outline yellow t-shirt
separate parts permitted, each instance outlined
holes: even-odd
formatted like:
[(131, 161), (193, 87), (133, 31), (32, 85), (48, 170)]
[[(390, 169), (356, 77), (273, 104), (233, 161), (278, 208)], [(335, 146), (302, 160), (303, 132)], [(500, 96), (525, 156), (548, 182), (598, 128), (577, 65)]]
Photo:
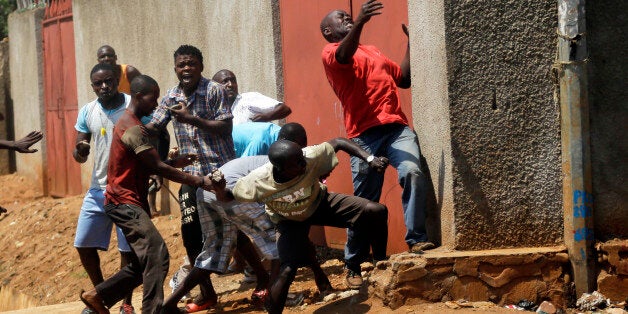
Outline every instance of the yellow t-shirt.
[(334, 149), (328, 142), (318, 145), (310, 146), (303, 149), (306, 161), (306, 170), (304, 174), (284, 183), (278, 183), (273, 179), (272, 164), (269, 163), (253, 171), (246, 176), (238, 180), (232, 191), (236, 200), (243, 202), (260, 202), (266, 204), (266, 210), (272, 221), (276, 223), (285, 219), (289, 220), (302, 221), (310, 217), (318, 207), (327, 187), (318, 180), (321, 176), (327, 174), (335, 168), (338, 162)]
[(121, 68), (121, 72), (119, 80), (118, 91), (124, 93), (131, 95), (130, 94), (130, 83), (127, 76), (127, 65), (125, 64), (120, 64)]

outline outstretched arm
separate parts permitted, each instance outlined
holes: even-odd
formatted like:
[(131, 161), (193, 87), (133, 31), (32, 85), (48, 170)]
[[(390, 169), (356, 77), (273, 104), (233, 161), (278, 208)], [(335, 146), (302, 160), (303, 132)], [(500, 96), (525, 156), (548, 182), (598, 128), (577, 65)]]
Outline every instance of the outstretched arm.
[(7, 149), (14, 150), (21, 153), (33, 153), (39, 151), (36, 149), (32, 149), (29, 147), (38, 142), (43, 138), (43, 134), (39, 131), (32, 131), (26, 136), (21, 139), (14, 141), (0, 140), (0, 149)]
[[(196, 186), (208, 191), (212, 189), (211, 179), (204, 177), (191, 175), (181, 171), (161, 161), (155, 148), (151, 148), (141, 152), (137, 155), (144, 166), (152, 170), (152, 172), (165, 178), (172, 181), (192, 186)], [(186, 156), (181, 156), (178, 158), (188, 158), (187, 154)], [(176, 164), (178, 167), (180, 164)]]
[(327, 142), (333, 147), (335, 151), (342, 150), (351, 155), (359, 158), (368, 162), (369, 166), (380, 171), (384, 171), (388, 164), (388, 159), (384, 157), (376, 157), (369, 161), (369, 156), (372, 155), (353, 142), (347, 139), (342, 137), (338, 137)]
[(381, 14), (381, 10), (384, 6), (381, 2), (373, 0), (367, 0), (362, 6), (359, 14), (353, 26), (345, 38), (341, 41), (335, 54), (337, 62), (341, 64), (348, 64), (357, 50), (360, 40), (362, 30), (365, 24), (369, 21), (372, 16)]
[(404, 24), (402, 24), (402, 29), (404, 33), (408, 39), (408, 42), (406, 52), (404, 58), (401, 63), (400, 67), (401, 67), (402, 76), (401, 80), (398, 85), (398, 87), (406, 89), (411, 87), (411, 82), (410, 59), (410, 55), (409, 34), (407, 26)]

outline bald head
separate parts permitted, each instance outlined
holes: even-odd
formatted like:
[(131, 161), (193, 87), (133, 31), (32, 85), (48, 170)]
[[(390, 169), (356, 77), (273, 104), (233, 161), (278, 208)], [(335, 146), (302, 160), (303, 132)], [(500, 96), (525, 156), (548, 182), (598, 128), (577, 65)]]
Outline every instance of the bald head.
[(278, 134), (278, 140), (286, 140), (291, 141), (297, 144), (302, 148), (307, 146), (307, 137), (306, 132), (304, 128), (301, 124), (294, 122), (288, 123), (282, 126)]
[(227, 100), (231, 105), (235, 100), (238, 95), (238, 85), (237, 80), (235, 74), (231, 71), (226, 69), (222, 69), (214, 74), (212, 80), (223, 85), (224, 85), (227, 96)]
[(354, 24), (350, 14), (345, 11), (341, 10), (333, 10), (326, 15), (322, 20), (320, 24), (320, 29), (323, 36), (328, 42), (333, 43), (342, 41), (346, 36), (352, 28)]
[(104, 45), (97, 49), (97, 59), (99, 63), (106, 63), (115, 66), (117, 61), (117, 56), (115, 51), (111, 46), (107, 45)]

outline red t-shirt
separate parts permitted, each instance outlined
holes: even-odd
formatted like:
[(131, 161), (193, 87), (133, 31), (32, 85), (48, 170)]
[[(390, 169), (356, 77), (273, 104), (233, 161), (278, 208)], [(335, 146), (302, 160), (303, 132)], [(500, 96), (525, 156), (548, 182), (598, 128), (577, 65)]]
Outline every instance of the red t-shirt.
[(355, 137), (372, 127), (385, 124), (396, 123), (408, 125), (408, 121), (401, 109), (397, 86), (401, 79), (402, 75), (400, 67), (381, 53), (375, 46), (359, 45), (350, 64), (339, 64), (334, 56), (340, 43), (330, 43), (325, 46), (322, 53), (322, 60), (329, 83), (342, 104), (346, 131), (349, 138)]
[(109, 159), (107, 178), (106, 197), (105, 204), (130, 204), (142, 207), (145, 211), (149, 212), (148, 200), (147, 201), (150, 171), (142, 164), (137, 155), (146, 150), (154, 148), (149, 142), (149, 138), (142, 134), (141, 128), (142, 124), (138, 118), (128, 110), (125, 111), (114, 127)]

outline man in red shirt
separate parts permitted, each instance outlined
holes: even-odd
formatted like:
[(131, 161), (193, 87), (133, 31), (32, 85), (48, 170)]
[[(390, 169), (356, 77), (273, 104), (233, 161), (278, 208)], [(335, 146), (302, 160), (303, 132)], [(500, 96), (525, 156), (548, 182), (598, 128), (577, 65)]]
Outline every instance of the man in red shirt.
[[(417, 136), (408, 125), (408, 120), (401, 109), (397, 88), (409, 88), (411, 84), (410, 77), (409, 44), (404, 58), (400, 66), (388, 59), (374, 46), (360, 44), (360, 38), (363, 28), (372, 16), (381, 14), (384, 4), (374, 0), (368, 0), (363, 4), (355, 23), (347, 12), (340, 10), (334, 10), (324, 17), (320, 25), (322, 34), (329, 43), (323, 48), (322, 59), (328, 80), (332, 88), (342, 103), (347, 136), (364, 149), (374, 155), (387, 157), (398, 173), (398, 180), (403, 189), (402, 200), (404, 219), (407, 230), (405, 238), (411, 252), (418, 253), (435, 246), (428, 240), (425, 228), (426, 194), (427, 184), (426, 177), (420, 167), (420, 153)], [(374, 201), (379, 201), (384, 177), (384, 173), (370, 170), (366, 162), (351, 156), (354, 194)], [(355, 256), (355, 248), (347, 248), (346, 260), (351, 261)], [(407, 27), (402, 25), (403, 32), (408, 35)], [(347, 236), (352, 237), (350, 229)]]
[(88, 292), (81, 292), (81, 300), (90, 308), (100, 313), (109, 313), (108, 308), (123, 298), (136, 287), (143, 283), (143, 293), (142, 313), (160, 313), (163, 300), (163, 283), (168, 271), (169, 263), (168, 251), (163, 239), (150, 219), (150, 213), (147, 198), (150, 174), (157, 174), (176, 182), (209, 190), (211, 186), (211, 180), (205, 177), (191, 175), (173, 168), (187, 166), (196, 159), (195, 155), (183, 154), (176, 159), (161, 161), (155, 148), (150, 144), (149, 139), (142, 127), (141, 117), (149, 115), (156, 108), (159, 95), (159, 87), (155, 80), (145, 75), (140, 75), (131, 82), (131, 92), (132, 100), (124, 113), (115, 124), (110, 154), (107, 179), (105, 212), (117, 226), (121, 228), (127, 241), (133, 250), (134, 255), (129, 264), (117, 273)]

